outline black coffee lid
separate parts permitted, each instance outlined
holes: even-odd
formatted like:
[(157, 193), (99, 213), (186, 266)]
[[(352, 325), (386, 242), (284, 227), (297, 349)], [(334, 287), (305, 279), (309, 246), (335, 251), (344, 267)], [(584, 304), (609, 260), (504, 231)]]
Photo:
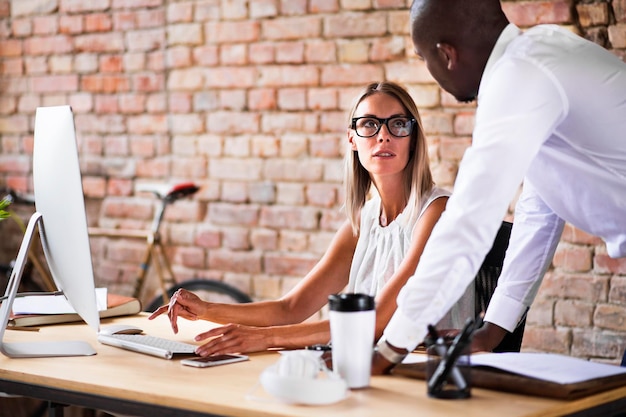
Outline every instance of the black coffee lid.
[(328, 297), (330, 311), (362, 311), (373, 310), (375, 307), (374, 297), (366, 294), (358, 293), (344, 293), (340, 294), (333, 294)]

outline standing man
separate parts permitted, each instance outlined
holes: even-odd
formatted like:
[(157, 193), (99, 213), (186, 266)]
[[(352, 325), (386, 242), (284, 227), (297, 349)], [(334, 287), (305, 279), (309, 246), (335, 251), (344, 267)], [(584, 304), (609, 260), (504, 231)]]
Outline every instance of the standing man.
[(601, 47), (557, 26), (541, 25), (523, 32), (508, 21), (498, 0), (415, 0), (411, 8), (412, 39), (416, 51), (440, 86), (461, 102), (478, 101), (472, 145), (464, 155), (447, 208), (431, 235), (418, 267), (398, 296), (398, 308), (388, 325), (374, 355), (373, 373), (386, 372), (424, 339), (428, 324), (438, 322), (473, 280), (521, 183), (524, 189), (516, 205), (514, 226), (499, 285), (487, 310), (484, 327), (476, 334), (473, 349), (492, 350), (508, 332), (512, 332), (530, 307), (546, 270), (550, 265), (565, 222), (603, 239), (610, 257), (626, 257), (626, 64)]

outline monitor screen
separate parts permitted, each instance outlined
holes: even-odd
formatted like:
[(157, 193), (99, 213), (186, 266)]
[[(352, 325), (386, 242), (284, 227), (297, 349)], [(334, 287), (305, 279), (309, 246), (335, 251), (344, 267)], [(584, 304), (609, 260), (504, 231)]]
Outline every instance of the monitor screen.
[(0, 349), (9, 356), (67, 356), (77, 354), (94, 354), (93, 348), (80, 342), (45, 343), (29, 346), (1, 343), (7, 324), (9, 311), (15, 295), (34, 228), (38, 226), (47, 264), (58, 289), (62, 291), (72, 306), (88, 325), (98, 332), (100, 323), (97, 304), (84, 200), (72, 110), (69, 106), (37, 107), (35, 120), (33, 162), (33, 178), (36, 212), (30, 222), (16, 261), (16, 266), (6, 291), (6, 299), (2, 304), (0, 311)]

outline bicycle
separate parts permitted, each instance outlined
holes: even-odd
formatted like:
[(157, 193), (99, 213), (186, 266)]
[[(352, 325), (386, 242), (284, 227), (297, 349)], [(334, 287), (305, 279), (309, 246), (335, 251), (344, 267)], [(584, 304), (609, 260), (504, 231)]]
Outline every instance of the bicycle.
[(146, 249), (135, 282), (133, 297), (138, 298), (144, 288), (149, 271), (150, 266), (154, 265), (158, 276), (161, 294), (155, 297), (143, 311), (153, 311), (168, 301), (178, 289), (185, 289), (197, 294), (204, 300), (217, 302), (240, 303), (245, 303), (253, 301), (248, 294), (229, 284), (214, 279), (194, 278), (178, 283), (169, 260), (164, 249), (160, 234), (160, 230), (167, 206), (181, 199), (195, 194), (199, 189), (198, 185), (188, 182), (177, 184), (164, 191), (159, 187), (148, 185), (137, 186), (137, 191), (151, 193), (160, 200), (160, 204), (155, 211), (150, 229), (141, 230), (129, 230), (98, 228), (93, 227), (89, 228), (90, 237), (135, 238), (146, 240)]
[[(91, 239), (96, 237), (142, 239), (146, 241), (146, 248), (134, 282), (133, 297), (139, 298), (146, 284), (150, 269), (154, 265), (159, 282), (160, 293), (153, 298), (143, 310), (152, 312), (168, 301), (178, 289), (186, 289), (199, 295), (203, 300), (226, 303), (247, 303), (252, 301), (249, 295), (235, 287), (224, 282), (212, 279), (196, 278), (178, 282), (165, 251), (161, 237), (160, 231), (167, 207), (178, 200), (195, 194), (200, 188), (194, 184), (188, 182), (177, 184), (167, 189), (151, 185), (137, 186), (137, 192), (149, 192), (159, 199), (160, 203), (156, 209), (149, 229), (133, 230), (89, 227), (88, 231)], [(48, 273), (35, 263), (37, 269), (47, 282), (45, 291), (50, 291), (55, 289), (53, 282)], [(27, 204), (34, 204), (34, 200), (30, 197), (21, 196), (13, 190), (8, 193), (13, 196), (14, 200)], [(30, 276), (22, 278), (30, 282)]]

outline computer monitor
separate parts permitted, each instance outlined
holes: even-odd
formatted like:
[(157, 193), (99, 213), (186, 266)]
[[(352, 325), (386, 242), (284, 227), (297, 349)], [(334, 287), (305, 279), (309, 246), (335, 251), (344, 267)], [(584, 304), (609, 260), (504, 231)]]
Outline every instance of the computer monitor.
[(36, 357), (94, 355), (96, 351), (85, 341), (39, 342), (29, 343), (3, 343), (4, 334), (10, 319), (11, 308), (16, 295), (31, 241), (35, 230), (39, 230), (47, 264), (57, 287), (65, 296), (74, 309), (95, 332), (99, 331), (100, 321), (98, 311), (82, 184), (72, 110), (69, 106), (37, 107), (35, 119), (33, 163), (33, 178), (36, 212), (29, 221), (3, 301), (0, 307), (0, 351), (8, 357)]

